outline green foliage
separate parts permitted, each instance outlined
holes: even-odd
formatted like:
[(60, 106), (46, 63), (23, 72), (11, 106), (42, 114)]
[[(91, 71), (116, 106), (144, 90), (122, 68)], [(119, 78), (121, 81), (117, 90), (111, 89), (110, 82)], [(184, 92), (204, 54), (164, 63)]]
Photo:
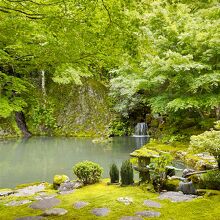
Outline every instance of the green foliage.
[(190, 144), (192, 148), (196, 151), (204, 152), (204, 151), (208, 152), (213, 155), (216, 159), (219, 167), (220, 169), (220, 131), (210, 130), (212, 131), (207, 131), (201, 134), (196, 136), (192, 136), (191, 139)]
[(68, 176), (64, 175), (55, 175), (53, 179), (53, 183), (59, 185), (62, 183), (63, 183), (68, 180), (69, 180)]
[(119, 181), (119, 172), (118, 168), (116, 164), (112, 164), (110, 168), (110, 172), (109, 172), (111, 183), (118, 183)]
[(112, 136), (123, 136), (131, 134), (131, 131), (129, 127), (128, 122), (124, 122), (120, 120), (115, 120), (110, 123), (109, 134)]
[(92, 184), (98, 182), (101, 178), (101, 174), (102, 176), (103, 169), (99, 164), (89, 161), (82, 161), (84, 162), (80, 162), (75, 165), (74, 164), (73, 170), (74, 174), (85, 184)]
[(54, 116), (54, 113), (55, 107), (53, 103), (48, 101), (48, 102), (41, 104), (43, 103), (39, 103), (35, 106), (34, 107), (31, 113), (32, 121), (34, 127), (40, 130), (41, 133), (49, 132), (52, 129), (56, 128), (56, 120)]
[(163, 187), (166, 180), (166, 167), (172, 163), (173, 158), (170, 154), (166, 153), (161, 155), (157, 158), (152, 159), (151, 163), (149, 164), (150, 172), (150, 177), (156, 191), (160, 191)]
[(127, 160), (123, 162), (121, 168), (120, 172), (121, 178), (121, 184), (124, 185), (130, 185), (134, 183), (133, 176), (133, 170), (131, 162), (128, 160)]
[(218, 170), (212, 170), (214, 171), (209, 171), (205, 174), (202, 175), (201, 179), (203, 187), (205, 187), (207, 189), (220, 190), (220, 171)]

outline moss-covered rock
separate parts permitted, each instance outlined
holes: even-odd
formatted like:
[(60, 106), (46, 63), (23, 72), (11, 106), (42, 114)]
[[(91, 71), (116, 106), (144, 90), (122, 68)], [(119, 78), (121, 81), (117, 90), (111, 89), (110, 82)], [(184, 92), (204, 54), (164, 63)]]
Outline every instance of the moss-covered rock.
[(164, 189), (168, 191), (177, 191), (179, 186), (180, 180), (176, 179), (168, 179), (164, 182), (163, 189)]
[(60, 185), (60, 184), (65, 182), (69, 180), (69, 177), (65, 175), (55, 175), (53, 179), (53, 185), (56, 190)]

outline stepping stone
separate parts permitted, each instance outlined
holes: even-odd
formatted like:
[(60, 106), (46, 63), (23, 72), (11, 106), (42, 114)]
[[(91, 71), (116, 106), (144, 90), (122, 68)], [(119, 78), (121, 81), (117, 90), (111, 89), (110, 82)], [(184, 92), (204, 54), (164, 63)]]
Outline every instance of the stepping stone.
[(24, 196), (30, 196), (35, 194), (35, 193), (43, 191), (45, 189), (45, 185), (43, 184), (38, 184), (40, 185), (35, 185), (26, 187), (21, 189), (16, 190), (15, 194), (13, 195), (15, 196), (19, 196), (17, 197)]
[(10, 190), (6, 191), (0, 191), (0, 198), (2, 196), (6, 197), (4, 196), (8, 196), (15, 193), (13, 192), (15, 191)]
[(62, 208), (52, 208), (54, 209), (49, 209), (44, 212), (43, 215), (46, 216), (58, 216), (65, 215), (68, 211)]
[(140, 217), (136, 216), (125, 216), (121, 218), (119, 219), (121, 220), (144, 220)]
[(60, 202), (60, 200), (56, 198), (52, 198), (48, 199), (45, 199), (39, 200), (33, 203), (29, 206), (30, 208), (44, 210), (49, 209), (59, 204)]
[(88, 205), (90, 203), (82, 201), (79, 201), (74, 203), (74, 207), (77, 209), (80, 209)]
[(125, 204), (126, 205), (131, 205), (129, 204), (133, 203), (133, 199), (129, 197), (119, 197), (117, 200), (117, 201)]
[(158, 198), (162, 200), (164, 199), (168, 199), (172, 201), (173, 202), (182, 202), (189, 201), (195, 198), (197, 198), (197, 196), (195, 195), (186, 195), (182, 193), (184, 192), (180, 192), (168, 191), (170, 192), (165, 192), (161, 193), (159, 197)]
[(45, 218), (41, 216), (25, 216), (27, 217), (16, 218), (16, 220), (44, 220)]
[(141, 212), (136, 212), (137, 217), (138, 216), (147, 217), (159, 217), (161, 213), (156, 211), (139, 211)]
[(4, 205), (9, 206), (18, 206), (26, 204), (33, 202), (29, 200), (23, 200), (19, 201), (12, 201)]
[(92, 213), (97, 216), (107, 216), (110, 211), (108, 208), (96, 208), (92, 210)]
[(161, 208), (161, 204), (157, 202), (150, 200), (145, 200), (143, 204), (149, 207), (157, 208)]
[(61, 195), (65, 195), (70, 194), (74, 192), (74, 190), (71, 190), (67, 191), (59, 191), (58, 193)]
[(41, 194), (35, 197), (36, 201), (37, 200), (50, 199), (55, 197), (58, 195), (54, 194), (49, 195), (47, 194), (42, 194), (41, 196)]

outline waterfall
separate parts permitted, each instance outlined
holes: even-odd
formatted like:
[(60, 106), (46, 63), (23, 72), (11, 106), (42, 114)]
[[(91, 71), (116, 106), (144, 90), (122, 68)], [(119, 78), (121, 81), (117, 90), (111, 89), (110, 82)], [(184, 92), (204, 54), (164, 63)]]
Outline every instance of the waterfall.
[(148, 131), (148, 127), (146, 123), (144, 122), (140, 122), (142, 123), (137, 123), (137, 125), (135, 127), (135, 131), (134, 136), (137, 137), (149, 136)]

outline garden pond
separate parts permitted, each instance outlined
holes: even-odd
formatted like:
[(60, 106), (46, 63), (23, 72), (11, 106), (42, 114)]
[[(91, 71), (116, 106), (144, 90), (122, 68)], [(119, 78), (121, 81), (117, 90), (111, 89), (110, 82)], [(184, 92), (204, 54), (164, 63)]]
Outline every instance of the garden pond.
[(123, 161), (129, 158), (129, 154), (143, 145), (148, 141), (148, 137), (114, 137), (110, 143), (93, 143), (92, 139), (86, 138), (55, 137), (54, 137), (32, 137), (28, 139), (16, 139), (0, 140), (0, 188), (10, 188), (23, 183), (37, 182), (46, 181), (51, 183), (55, 174), (66, 174), (73, 180), (73, 175), (72, 168), (75, 163), (85, 160), (88, 160), (96, 162), (101, 165), (104, 169), (103, 177), (105, 178), (109, 177), (109, 168), (112, 163), (116, 163), (119, 167)]

